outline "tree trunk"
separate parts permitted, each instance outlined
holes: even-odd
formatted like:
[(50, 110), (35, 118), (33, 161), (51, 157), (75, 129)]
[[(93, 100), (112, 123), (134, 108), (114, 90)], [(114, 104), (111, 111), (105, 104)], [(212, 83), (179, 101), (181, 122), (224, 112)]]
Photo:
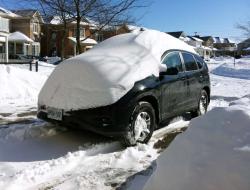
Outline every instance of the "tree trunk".
[(63, 61), (65, 54), (65, 40), (67, 36), (66, 29), (67, 31), (67, 24), (64, 20), (63, 31), (62, 39), (61, 43), (62, 41), (61, 48), (61, 61)]
[(81, 53), (82, 52), (81, 48), (80, 33), (80, 26), (81, 18), (79, 17), (77, 17), (76, 32), (76, 44), (77, 42), (76, 47), (76, 53), (77, 55)]

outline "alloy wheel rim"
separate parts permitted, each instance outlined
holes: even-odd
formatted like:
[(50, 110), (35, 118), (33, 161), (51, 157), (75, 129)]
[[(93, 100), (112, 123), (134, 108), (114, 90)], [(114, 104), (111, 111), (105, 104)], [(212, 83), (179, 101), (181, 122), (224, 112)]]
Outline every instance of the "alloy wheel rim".
[(146, 112), (141, 112), (137, 115), (134, 125), (134, 132), (135, 140), (139, 142), (143, 142), (146, 138), (150, 132), (149, 128), (150, 130), (151, 120), (149, 114)]
[(201, 97), (199, 107), (201, 115), (204, 115), (206, 113), (207, 107), (207, 99), (206, 95), (203, 94)]

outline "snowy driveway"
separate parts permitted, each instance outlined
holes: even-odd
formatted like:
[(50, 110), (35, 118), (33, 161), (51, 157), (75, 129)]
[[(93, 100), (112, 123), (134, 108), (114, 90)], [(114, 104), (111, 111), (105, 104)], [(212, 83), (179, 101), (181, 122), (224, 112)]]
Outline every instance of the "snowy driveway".
[[(126, 184), (127, 178), (141, 171), (148, 169), (153, 161), (157, 158), (161, 149), (167, 147), (170, 141), (159, 140), (165, 135), (171, 131), (175, 131), (188, 125), (188, 122), (180, 121), (175, 122), (167, 129), (162, 129), (156, 132), (151, 142), (147, 145), (140, 145), (125, 149), (120, 143), (108, 138), (84, 131), (70, 130), (55, 126), (36, 119), (29, 119), (15, 124), (6, 125), (2, 125), (0, 131), (0, 189), (15, 189), (21, 186), (28, 188), (35, 189), (39, 188), (44, 189), (51, 187), (58, 189), (69, 187), (71, 189), (112, 189), (120, 187)], [(175, 136), (175, 133), (170, 133), (170, 136)]]

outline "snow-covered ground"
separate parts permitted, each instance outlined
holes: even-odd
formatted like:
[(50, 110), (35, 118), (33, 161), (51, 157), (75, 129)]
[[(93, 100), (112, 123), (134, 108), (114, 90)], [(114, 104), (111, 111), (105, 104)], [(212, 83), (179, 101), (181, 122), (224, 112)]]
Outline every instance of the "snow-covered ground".
[[(0, 189), (35, 189), (99, 189), (103, 190), (108, 189), (142, 189), (144, 185), (159, 163), (155, 161), (161, 153), (161, 148), (166, 147), (171, 142), (164, 137), (174, 137), (176, 133), (169, 133), (190, 125), (179, 118), (167, 127), (155, 132), (151, 141), (146, 145), (139, 144), (137, 147), (123, 148), (119, 142), (90, 133), (83, 131), (74, 131), (52, 125), (35, 118), (27, 118), (19, 122), (10, 124), (0, 124)], [(241, 127), (240, 121), (227, 120), (229, 118), (233, 119), (233, 113), (237, 113), (237, 120), (240, 119), (246, 123), (247, 118), (238, 116), (241, 112), (250, 115), (249, 104), (250, 106), (250, 79), (245, 76), (250, 75), (250, 59), (246, 58), (237, 60), (234, 68), (233, 59), (220, 58), (222, 59), (211, 60), (209, 64), (212, 90), (211, 95), (211, 102), (208, 115), (191, 121), (191, 126), (194, 123), (205, 122), (205, 126), (209, 125), (212, 119), (211, 115), (218, 115), (220, 108), (223, 115), (226, 115), (222, 121), (214, 120), (220, 123), (235, 122)], [(0, 121), (18, 120), (21, 116), (16, 113), (25, 113), (36, 109), (37, 94), (45, 81), (54, 68), (49, 65), (42, 63), (38, 73), (28, 71), (27, 68), (18, 68), (15, 66), (0, 66)], [(249, 150), (249, 145), (244, 143), (244, 146), (234, 147), (240, 150)], [(166, 150), (162, 155), (168, 155)]]
[(42, 62), (39, 62), (39, 72), (37, 73), (34, 71), (35, 69), (33, 65), (33, 72), (29, 71), (29, 65), (0, 65), (0, 108), (0, 124), (2, 119), (8, 120), (14, 120), (21, 115), (27, 115), (29, 112), (32, 113), (36, 111), (38, 94), (45, 81), (46, 81), (51, 72), (52, 72), (56, 66)]

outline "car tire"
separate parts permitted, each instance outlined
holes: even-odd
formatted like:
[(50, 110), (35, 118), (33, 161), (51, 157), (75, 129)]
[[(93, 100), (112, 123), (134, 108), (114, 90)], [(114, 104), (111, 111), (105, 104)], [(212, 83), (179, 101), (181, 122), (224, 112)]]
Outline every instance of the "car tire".
[(203, 89), (200, 94), (198, 105), (198, 106), (197, 110), (191, 112), (192, 117), (195, 117), (200, 116), (206, 114), (209, 102), (208, 104), (208, 96), (207, 92)]
[(147, 143), (150, 139), (152, 135), (155, 128), (156, 123), (155, 120), (155, 111), (151, 104), (147, 102), (141, 101), (136, 105), (134, 110), (130, 118), (129, 128), (127, 133), (124, 135), (123, 140), (125, 146), (133, 146), (137, 144), (138, 143)]

